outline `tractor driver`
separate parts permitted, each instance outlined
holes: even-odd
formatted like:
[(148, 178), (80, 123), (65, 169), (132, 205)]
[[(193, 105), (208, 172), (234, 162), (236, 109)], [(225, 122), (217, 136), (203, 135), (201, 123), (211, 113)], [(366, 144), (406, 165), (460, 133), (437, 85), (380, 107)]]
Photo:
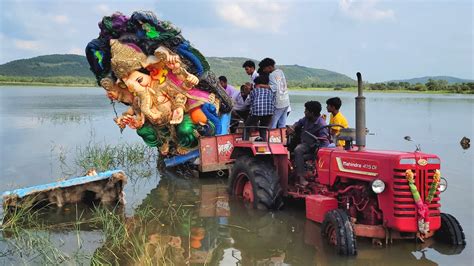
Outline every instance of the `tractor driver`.
[[(328, 128), (320, 128), (326, 125), (325, 120), (321, 117), (320, 113), (322, 109), (320, 102), (316, 101), (309, 101), (305, 103), (305, 116), (293, 125), (287, 127), (288, 134), (299, 133), (301, 142), (295, 147), (294, 153), (296, 173), (298, 181), (301, 185), (305, 186), (309, 183), (305, 178), (304, 155), (314, 153), (318, 147), (327, 147), (329, 144), (329, 137)], [(303, 133), (306, 131), (314, 136)], [(318, 138), (316, 140), (313, 136)]]

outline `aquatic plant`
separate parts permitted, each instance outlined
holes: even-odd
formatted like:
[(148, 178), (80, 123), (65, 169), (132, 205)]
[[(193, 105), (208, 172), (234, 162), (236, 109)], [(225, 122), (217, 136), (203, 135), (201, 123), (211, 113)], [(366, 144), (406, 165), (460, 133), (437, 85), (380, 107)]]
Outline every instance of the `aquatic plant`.
[(157, 155), (156, 149), (150, 148), (141, 143), (122, 143), (115, 145), (104, 143), (89, 142), (85, 147), (77, 147), (74, 162), (75, 166), (79, 168), (78, 171), (84, 173), (89, 169), (94, 168), (98, 172), (107, 170), (120, 168), (124, 170), (131, 181), (135, 181), (137, 178), (150, 177), (156, 168), (155, 163)]
[(188, 218), (190, 212), (181, 206), (169, 206), (165, 209), (156, 209), (149, 205), (138, 208), (133, 217), (127, 217), (117, 212), (96, 208), (95, 213), (104, 233), (104, 243), (102, 247), (96, 250), (91, 259), (91, 265), (118, 264), (174, 265), (177, 262), (171, 257), (175, 255), (176, 250), (180, 250), (180, 247), (172, 246), (171, 243), (174, 237), (168, 235), (169, 228), (184, 221), (182, 220)]
[[(6, 213), (0, 230), (1, 232), (0, 241), (5, 249), (0, 253), (0, 257), (8, 257), (13, 258), (24, 264), (41, 264), (54, 265), (63, 263), (70, 260), (75, 257), (69, 255), (60, 249), (61, 245), (58, 245), (54, 240), (51, 233), (52, 228), (56, 229), (67, 226), (65, 224), (55, 225), (47, 225), (40, 219), (42, 210), (49, 206), (26, 206), (22, 208), (9, 208)], [(82, 222), (79, 218), (75, 223), (79, 224)], [(76, 252), (78, 256), (81, 253)]]

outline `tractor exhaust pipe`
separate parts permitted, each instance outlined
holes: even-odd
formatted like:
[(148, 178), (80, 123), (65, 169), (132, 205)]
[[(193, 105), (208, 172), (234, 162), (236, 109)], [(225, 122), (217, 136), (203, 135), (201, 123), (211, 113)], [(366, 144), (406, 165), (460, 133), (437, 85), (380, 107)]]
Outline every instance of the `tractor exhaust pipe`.
[(364, 150), (366, 145), (366, 121), (365, 102), (365, 98), (363, 95), (363, 90), (362, 77), (360, 72), (357, 72), (358, 92), (358, 96), (355, 98), (356, 102), (355, 110), (356, 114), (356, 146), (358, 147), (358, 151)]

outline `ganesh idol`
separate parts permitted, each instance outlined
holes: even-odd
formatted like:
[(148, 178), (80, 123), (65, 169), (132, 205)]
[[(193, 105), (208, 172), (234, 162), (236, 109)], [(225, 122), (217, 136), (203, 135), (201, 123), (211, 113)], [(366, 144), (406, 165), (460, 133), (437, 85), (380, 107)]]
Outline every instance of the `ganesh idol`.
[[(105, 78), (100, 84), (106, 89), (108, 97), (119, 97), (131, 106), (124, 114), (116, 119), (116, 123), (121, 127), (128, 126), (137, 130), (139, 136), (142, 127), (148, 128), (152, 127), (158, 141), (152, 143), (159, 147), (160, 153), (164, 155), (168, 154), (173, 145), (177, 154), (184, 154), (197, 147), (197, 138), (202, 135), (212, 135), (218, 122), (218, 114), (219, 100), (211, 93), (200, 90), (194, 87), (199, 81), (197, 77), (187, 72), (178, 56), (165, 47), (159, 47), (155, 52), (155, 56), (147, 56), (136, 46), (132, 44), (123, 44), (116, 40), (111, 40), (111, 67), (114, 74), (117, 78), (117, 82), (111, 84), (111, 78)], [(126, 90), (122, 88), (125, 84)]]

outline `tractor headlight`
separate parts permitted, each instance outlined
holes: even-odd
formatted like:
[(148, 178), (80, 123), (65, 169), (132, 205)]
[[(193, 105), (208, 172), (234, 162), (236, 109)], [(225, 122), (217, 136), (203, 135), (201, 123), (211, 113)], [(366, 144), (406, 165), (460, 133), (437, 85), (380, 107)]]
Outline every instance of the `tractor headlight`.
[(446, 179), (443, 177), (441, 177), (440, 180), (438, 189), (440, 192), (444, 192), (447, 188), (448, 184)]
[(385, 188), (385, 184), (382, 180), (378, 179), (376, 179), (372, 181), (371, 186), (373, 192), (377, 194), (379, 194), (383, 192)]

